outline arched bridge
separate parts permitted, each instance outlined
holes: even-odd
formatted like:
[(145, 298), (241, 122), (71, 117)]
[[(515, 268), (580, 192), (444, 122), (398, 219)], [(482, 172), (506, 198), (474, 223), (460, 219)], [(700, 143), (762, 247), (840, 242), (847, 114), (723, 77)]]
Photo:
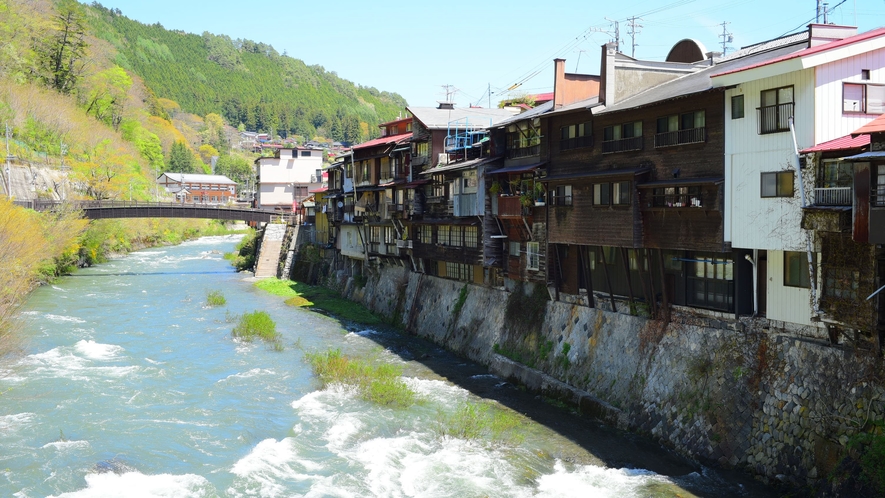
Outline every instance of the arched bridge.
[(16, 205), (40, 211), (69, 208), (82, 211), (87, 219), (132, 218), (196, 218), (255, 222), (286, 221), (291, 214), (278, 211), (258, 209), (233, 205), (192, 204), (134, 201), (71, 201), (65, 202), (33, 200), (15, 201)]

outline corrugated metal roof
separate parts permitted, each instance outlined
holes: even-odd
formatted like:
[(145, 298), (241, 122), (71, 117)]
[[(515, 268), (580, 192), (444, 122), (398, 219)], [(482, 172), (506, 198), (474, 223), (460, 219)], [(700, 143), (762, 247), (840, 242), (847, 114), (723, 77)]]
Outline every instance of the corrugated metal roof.
[[(663, 101), (682, 97), (707, 91), (714, 89), (712, 78), (714, 71), (719, 71), (724, 68), (737, 68), (758, 63), (783, 56), (802, 49), (796, 44), (783, 46), (773, 50), (754, 53), (740, 58), (730, 59), (720, 63), (674, 79), (651, 88), (638, 94), (611, 105), (606, 105), (604, 109), (598, 110), (594, 114), (601, 114), (637, 108)], [(801, 39), (796, 43), (802, 43)]]
[(486, 174), (501, 174), (506, 173), (510, 174), (517, 173), (521, 173), (531, 171), (547, 163), (543, 161), (537, 163), (525, 165), (513, 166), (507, 167), (492, 171), (487, 171)]
[(462, 169), (466, 169), (474, 167), (501, 159), (500, 157), (487, 157), (444, 165), (434, 167), (429, 170), (421, 172), (420, 175), (426, 175), (439, 173), (449, 171), (453, 171)]
[(800, 153), (823, 152), (851, 149), (863, 147), (869, 145), (870, 141), (869, 135), (863, 135), (855, 137), (851, 135), (847, 135), (842, 137), (835, 139), (801, 150)]
[(807, 48), (803, 50), (749, 66), (738, 68), (723, 72), (718, 73), (712, 77), (716, 77), (769, 65), (796, 58), (809, 56), (817, 53), (824, 52), (870, 39), (885, 35), (885, 28), (880, 28), (839, 40)]
[(856, 136), (864, 134), (878, 133), (885, 132), (885, 114), (883, 114), (873, 120), (860, 128), (851, 133), (851, 136)]
[(428, 129), (447, 129), (450, 122), (469, 118), (471, 126), (481, 129), (493, 126), (499, 122), (514, 116), (515, 111), (507, 109), (465, 108), (441, 109), (430, 107), (407, 107), (406, 109)]
[(354, 150), (367, 148), (376, 146), (402, 142), (411, 139), (413, 133), (409, 132), (404, 134), (386, 136), (371, 140), (354, 146)]
[(859, 154), (843, 158), (843, 159), (848, 160), (855, 160), (878, 159), (885, 159), (885, 151), (870, 151)]
[(171, 180), (183, 183), (188, 183), (192, 184), (199, 183), (228, 184), (235, 184), (237, 183), (223, 175), (188, 174), (182, 173), (173, 173), (167, 172), (163, 174)]
[(548, 101), (532, 109), (503, 120), (495, 124), (495, 128), (503, 127), (513, 123), (523, 121), (528, 119), (532, 119), (548, 112), (553, 109), (553, 101)]

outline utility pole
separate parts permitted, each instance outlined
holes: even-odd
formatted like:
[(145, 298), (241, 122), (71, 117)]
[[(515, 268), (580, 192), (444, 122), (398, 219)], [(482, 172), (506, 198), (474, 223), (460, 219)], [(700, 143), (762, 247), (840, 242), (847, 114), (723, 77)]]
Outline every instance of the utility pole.
[(635, 17), (628, 18), (630, 29), (628, 33), (631, 37), (631, 57), (635, 58), (635, 49), (637, 45), (636, 40), (636, 35), (640, 34), (639, 28), (644, 27), (641, 25), (636, 23), (637, 20), (643, 20), (634, 16)]
[[(614, 32), (613, 30), (614, 35), (615, 51), (620, 53), (620, 40), (619, 25), (619, 21), (606, 18), (604, 18), (614, 25)], [(607, 31), (605, 32), (611, 34), (611, 32)]]
[(10, 162), (12, 158), (10, 151), (9, 144), (11, 134), (11, 130), (7, 122), (5, 125), (6, 149), (6, 169), (7, 191), (7, 197), (12, 200), (11, 183), (11, 169)]
[(726, 26), (731, 22), (723, 22), (721, 24), (723, 32), (718, 36), (722, 39), (721, 43), (722, 47), (722, 55), (724, 56), (727, 52), (728, 45), (727, 44), (733, 41), (733, 34), (727, 31)]

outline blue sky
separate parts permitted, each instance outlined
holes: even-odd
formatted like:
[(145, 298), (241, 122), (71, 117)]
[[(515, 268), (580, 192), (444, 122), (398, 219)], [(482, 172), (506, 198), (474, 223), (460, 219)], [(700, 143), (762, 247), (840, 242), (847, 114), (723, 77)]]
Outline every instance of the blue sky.
[[(120, 9), (125, 16), (149, 24), (159, 22), (165, 27), (199, 34), (205, 31), (271, 44), (278, 52), (324, 67), (355, 83), (401, 94), (414, 106), (431, 106), (446, 96), (444, 84), (456, 89), (453, 100), (461, 106), (472, 104), (489, 105), (487, 89), (491, 86), (491, 104), (507, 96), (552, 91), (553, 58), (565, 58), (567, 72), (598, 74), (601, 45), (614, 39), (614, 21), (618, 21), (622, 52), (631, 55), (630, 18), (636, 16), (635, 57), (662, 61), (671, 47), (682, 38), (695, 38), (709, 50), (722, 51), (723, 21), (733, 39), (727, 51), (799, 30), (816, 15), (817, 0), (628, 0), (612, 3), (583, 0), (529, 1), (522, 0), (436, 1), (268, 0), (249, 2), (229, 0), (200, 1), (178, 0), (101, 0), (103, 6)], [(828, 0), (830, 23), (857, 25), (862, 32), (885, 25), (885, 0)]]

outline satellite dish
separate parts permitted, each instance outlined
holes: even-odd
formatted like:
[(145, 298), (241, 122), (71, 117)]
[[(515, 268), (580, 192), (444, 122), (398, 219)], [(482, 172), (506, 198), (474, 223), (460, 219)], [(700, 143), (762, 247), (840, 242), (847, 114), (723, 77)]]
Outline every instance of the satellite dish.
[(340, 208), (342, 208), (344, 205), (345, 204), (341, 201), (338, 201), (337, 206)]

